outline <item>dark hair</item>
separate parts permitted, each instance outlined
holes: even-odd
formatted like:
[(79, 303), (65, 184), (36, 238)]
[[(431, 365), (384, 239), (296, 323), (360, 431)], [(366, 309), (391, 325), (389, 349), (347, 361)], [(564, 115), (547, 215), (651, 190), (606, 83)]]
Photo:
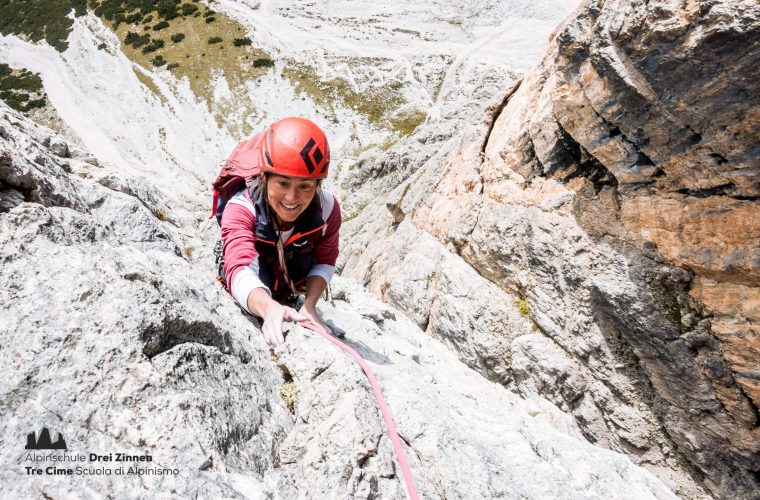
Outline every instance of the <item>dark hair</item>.
[[(267, 172), (261, 172), (263, 173), (259, 176), (257, 188), (260, 189), (265, 189), (270, 175), (280, 175), (278, 174), (274, 174)], [(323, 179), (314, 179), (317, 181), (316, 187), (320, 189)], [(281, 176), (284, 177), (289, 177), (287, 176)]]

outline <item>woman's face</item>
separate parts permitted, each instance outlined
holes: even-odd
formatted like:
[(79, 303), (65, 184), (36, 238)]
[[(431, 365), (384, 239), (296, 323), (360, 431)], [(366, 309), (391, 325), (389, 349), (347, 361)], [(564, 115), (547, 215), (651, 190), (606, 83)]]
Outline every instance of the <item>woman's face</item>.
[(316, 192), (318, 181), (315, 179), (304, 179), (270, 174), (267, 183), (267, 198), (270, 206), (274, 211), (279, 223), (295, 221), (300, 215), (310, 204)]

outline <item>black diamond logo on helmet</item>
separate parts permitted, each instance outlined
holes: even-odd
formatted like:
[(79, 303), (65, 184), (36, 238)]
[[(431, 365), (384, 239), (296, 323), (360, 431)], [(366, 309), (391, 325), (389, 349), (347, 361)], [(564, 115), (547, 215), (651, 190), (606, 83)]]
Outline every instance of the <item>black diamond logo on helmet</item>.
[[(309, 173), (310, 174), (315, 170), (315, 166), (309, 154), (314, 147), (316, 143), (311, 137), (300, 153)], [(321, 160), (322, 155), (318, 148), (317, 149), (314, 154), (315, 160), (318, 152)]]
[(313, 157), (316, 163), (317, 164), (321, 163), (322, 159), (323, 159), (323, 155), (321, 151), (318, 147), (316, 147), (313, 153)]

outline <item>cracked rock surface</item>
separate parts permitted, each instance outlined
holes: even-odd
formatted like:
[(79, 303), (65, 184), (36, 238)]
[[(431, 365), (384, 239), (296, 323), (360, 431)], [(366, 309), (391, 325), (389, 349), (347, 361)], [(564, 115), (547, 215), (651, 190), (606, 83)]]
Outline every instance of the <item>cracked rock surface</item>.
[[(449, 66), (428, 120), (389, 149), (370, 148), (334, 170), (346, 216), (333, 302), (322, 310), (374, 368), (396, 419), (419, 489), (425, 498), (493, 497), (522, 498), (756, 498), (760, 487), (759, 345), (760, 299), (759, 110), (760, 6), (755, 0), (584, 1), (556, 30), (541, 61), (521, 78), (510, 64), (461, 54)], [(211, 251), (217, 234), (197, 230), (204, 161), (233, 143), (226, 135), (182, 148), (183, 155), (205, 159), (184, 170), (117, 169), (0, 105), (0, 359), (5, 367), (0, 388), (1, 453), (0, 490), (4, 497), (194, 496), (233, 498), (396, 498), (404, 495), (390, 445), (364, 376), (344, 354), (313, 334), (294, 326), (286, 343), (271, 358), (255, 322), (246, 318), (214, 281)], [(25, 475), (23, 437), (43, 427), (62, 432), (71, 451), (151, 453), (154, 466), (178, 469), (179, 476), (90, 477), (75, 481)], [(484, 53), (498, 38), (481, 38)], [(137, 152), (153, 144), (137, 138)]]
[[(678, 493), (688, 497), (703, 495), (704, 489), (721, 498), (755, 498), (759, 487), (760, 439), (757, 380), (760, 375), (758, 335), (760, 241), (758, 91), (760, 5), (753, 1), (584, 2), (555, 31), (541, 61), (519, 81), (505, 73), (502, 89), (466, 113), (468, 126), (450, 127), (446, 121), (426, 124), (415, 134), (422, 145), (400, 144), (362, 169), (378, 200), (346, 225), (352, 241), (341, 263), (344, 275), (353, 277), (409, 315), (430, 335), (450, 345), (467, 365), (526, 396), (540, 394), (572, 414), (583, 434), (591, 441), (621, 452), (675, 484)], [(463, 95), (479, 83), (465, 80)], [(362, 190), (348, 195), (363, 199)]]
[[(367, 360), (380, 382), (393, 414), (422, 498), (560, 498), (603, 498), (611, 496), (633, 498), (670, 498), (674, 495), (664, 484), (620, 455), (586, 443), (572, 419), (541, 397), (521, 398), (498, 384), (485, 380), (460, 361), (444, 343), (423, 335), (416, 324), (367, 293), (358, 283), (340, 278), (334, 284), (335, 293), (345, 298), (323, 306), (324, 315), (349, 332), (346, 343)], [(378, 495), (382, 498), (404, 498), (404, 488), (395, 477), (396, 468), (390, 445), (364, 375), (350, 358), (315, 334), (299, 328), (290, 334), (287, 343), (278, 350), (278, 362), (288, 371), (299, 390), (294, 411), (295, 424), (279, 450), (280, 467), (267, 473), (266, 482), (281, 491), (297, 497), (298, 489), (283, 489), (285, 483), (309, 484), (309, 496), (332, 497), (368, 498)], [(324, 481), (324, 477), (340, 478), (337, 484)]]
[[(214, 282), (209, 249), (201, 261), (189, 258), (178, 222), (184, 217), (162, 203), (145, 179), (128, 177), (80, 160), (86, 154), (71, 146), (69, 159), (52, 157), (44, 144), (52, 134), (0, 105), (0, 124), (8, 136), (0, 145), (8, 162), (1, 181), (15, 187), (23, 174), (30, 191), (0, 213), (0, 320), (0, 351), (4, 368), (0, 391), (1, 451), (0, 490), (4, 497), (193, 497), (199, 492), (213, 498), (400, 498), (404, 492), (391, 447), (367, 382), (357, 365), (331, 344), (295, 325), (271, 358), (255, 320), (248, 320)], [(355, 280), (335, 279), (335, 300), (322, 306), (326, 318), (347, 332), (347, 340), (372, 366), (394, 415), (419, 490), (425, 498), (479, 497), (564, 498), (675, 498), (671, 487), (623, 455), (589, 444), (572, 418), (542, 396), (521, 397), (467, 367), (442, 341), (423, 335), (417, 320), (373, 297)], [(61, 477), (27, 475), (23, 437), (42, 427), (64, 434), (69, 453), (151, 454), (151, 467), (178, 470), (177, 475)], [(48, 174), (56, 179), (55, 189), (30, 195)], [(458, 322), (435, 309), (427, 324)], [(446, 280), (457, 281), (469, 270), (453, 267)], [(33, 166), (36, 156), (43, 156), (50, 173)]]

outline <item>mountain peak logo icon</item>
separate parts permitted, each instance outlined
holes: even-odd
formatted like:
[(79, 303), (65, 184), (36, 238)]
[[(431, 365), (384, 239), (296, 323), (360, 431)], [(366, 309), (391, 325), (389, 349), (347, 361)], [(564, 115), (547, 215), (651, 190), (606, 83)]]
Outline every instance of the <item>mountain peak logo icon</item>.
[(53, 442), (49, 431), (45, 426), (38, 435), (33, 431), (27, 435), (27, 443), (25, 449), (32, 450), (66, 450), (67, 446), (63, 435), (59, 432), (57, 436), (57, 440)]

